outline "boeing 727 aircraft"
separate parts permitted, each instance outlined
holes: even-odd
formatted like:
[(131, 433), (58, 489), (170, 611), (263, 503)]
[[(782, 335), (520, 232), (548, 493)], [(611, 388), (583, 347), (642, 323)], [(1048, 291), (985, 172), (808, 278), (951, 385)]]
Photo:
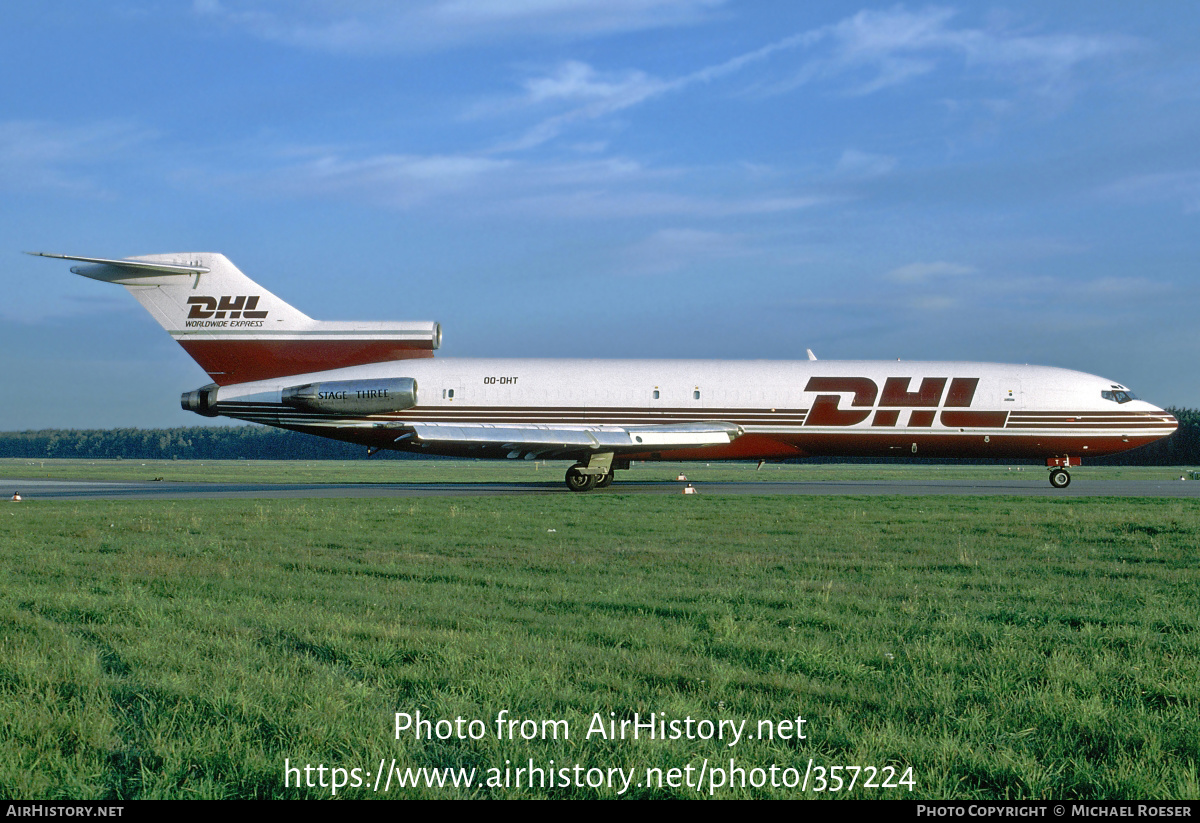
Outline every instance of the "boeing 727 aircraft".
[(956, 362), (808, 361), (434, 359), (442, 334), (437, 322), (331, 322), (314, 320), (250, 280), (220, 253), (187, 253), (108, 259), (34, 253), (87, 264), (70, 269), (80, 275), (125, 286), (215, 382), (181, 396), (182, 408), (210, 417), (225, 416), (383, 449), (466, 457), (574, 460), (565, 482), (575, 492), (604, 487), (633, 460), (789, 459), (809, 456), (999, 458), (1045, 459), (1053, 487), (1064, 488), (1080, 459), (1132, 449), (1169, 435), (1178, 427), (1172, 415), (1135, 397), (1125, 386), (1100, 377), (1060, 368)]

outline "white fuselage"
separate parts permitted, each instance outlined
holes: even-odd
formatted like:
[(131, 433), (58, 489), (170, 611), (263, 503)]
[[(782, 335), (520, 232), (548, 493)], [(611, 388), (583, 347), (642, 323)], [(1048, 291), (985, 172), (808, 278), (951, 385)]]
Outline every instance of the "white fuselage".
[[(745, 435), (718, 449), (668, 450), (670, 459), (737, 457), (777, 458), (810, 454), (1028, 457), (1105, 454), (1134, 447), (1172, 433), (1177, 422), (1160, 408), (1136, 399), (1118, 402), (1129, 390), (1104, 378), (1059, 368), (963, 362), (871, 361), (550, 360), (540, 359), (416, 359), (366, 365), (221, 387), (217, 399), (219, 414), (385, 447), (411, 448), (410, 442), (393, 445), (393, 431), (408, 422), (516, 426), (658, 425), (720, 420), (740, 427)], [(297, 411), (281, 404), (281, 392), (290, 386), (323, 381), (377, 380), (395, 377), (414, 378), (418, 387), (415, 407), (371, 415), (343, 415)], [(463, 454), (463, 448), (425, 447), (437, 453)]]

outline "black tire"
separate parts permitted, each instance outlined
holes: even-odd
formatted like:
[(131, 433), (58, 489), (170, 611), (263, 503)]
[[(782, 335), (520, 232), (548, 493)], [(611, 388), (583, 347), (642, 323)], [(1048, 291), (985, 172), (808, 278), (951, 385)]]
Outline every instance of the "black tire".
[(585, 492), (590, 491), (596, 486), (597, 480), (597, 475), (588, 475), (582, 474), (579, 470), (584, 464), (576, 464), (567, 470), (566, 475), (566, 485), (571, 491), (578, 492)]
[(599, 489), (608, 488), (612, 483), (614, 479), (614, 471), (609, 471), (608, 473), (602, 476), (598, 477), (595, 487)]
[(1059, 489), (1066, 488), (1070, 483), (1070, 475), (1066, 470), (1059, 468), (1051, 471), (1049, 476), (1049, 480), (1052, 487)]

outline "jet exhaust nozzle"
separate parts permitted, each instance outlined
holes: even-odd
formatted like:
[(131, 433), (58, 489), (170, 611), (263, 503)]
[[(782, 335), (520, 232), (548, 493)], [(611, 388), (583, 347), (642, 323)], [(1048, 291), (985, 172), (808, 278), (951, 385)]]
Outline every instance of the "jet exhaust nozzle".
[(216, 409), (218, 385), (213, 383), (194, 391), (186, 392), (181, 395), (181, 407), (185, 410), (209, 417), (218, 417)]

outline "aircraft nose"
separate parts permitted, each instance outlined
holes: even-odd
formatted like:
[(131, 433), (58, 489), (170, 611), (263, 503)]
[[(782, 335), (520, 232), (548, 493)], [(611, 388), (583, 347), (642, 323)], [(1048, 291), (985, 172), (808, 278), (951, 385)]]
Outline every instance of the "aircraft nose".
[(1153, 406), (1151, 408), (1151, 415), (1164, 426), (1169, 427), (1172, 431), (1177, 430), (1179, 426), (1179, 422), (1173, 414), (1163, 409)]

